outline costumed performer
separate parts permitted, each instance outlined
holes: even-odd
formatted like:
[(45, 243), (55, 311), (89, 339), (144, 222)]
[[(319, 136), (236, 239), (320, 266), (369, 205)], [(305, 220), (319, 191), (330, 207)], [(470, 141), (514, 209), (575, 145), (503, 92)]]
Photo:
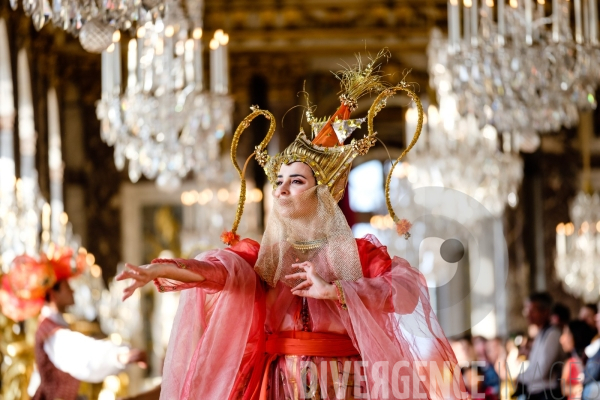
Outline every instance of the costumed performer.
[[(231, 150), (232, 161), (241, 178), (241, 194), (233, 230), (222, 234), (222, 240), (231, 247), (206, 252), (193, 259), (157, 259), (145, 266), (128, 265), (116, 279), (133, 279), (133, 283), (124, 291), (124, 299), (152, 280), (160, 292), (183, 290), (168, 347), (163, 372), (161, 399), (390, 399), (455, 399), (467, 397), (455, 356), (431, 308), (426, 282), (421, 274), (401, 258), (392, 258), (374, 236), (356, 240), (337, 203), (343, 197), (352, 161), (357, 156), (366, 154), (376, 141), (372, 120), (395, 92), (404, 91), (416, 102), (419, 110), (418, 128), (411, 143), (390, 170), (386, 183), (386, 203), (400, 233), (408, 238), (409, 222), (396, 217), (389, 198), (389, 185), (393, 168), (415, 143), (422, 127), (423, 113), (419, 99), (404, 81), (393, 87), (383, 82), (378, 59), (389, 56), (385, 49), (365, 66), (360, 63), (337, 74), (342, 86), (341, 105), (332, 117), (320, 121), (314, 118), (310, 106), (307, 112), (313, 135), (311, 139), (301, 130), (295, 141), (280, 154), (269, 156), (265, 149), (275, 130), (275, 119), (270, 112), (255, 107), (235, 131)], [(252, 154), (264, 169), (273, 187), (273, 206), (261, 244), (249, 239), (240, 240), (236, 232), (245, 202), (245, 175), (235, 160), (239, 138), (253, 119), (260, 114), (270, 121), (269, 132)], [(349, 119), (359, 98), (367, 93), (377, 95), (366, 119)], [(361, 139), (343, 143), (367, 119), (368, 133)]]
[(39, 323), (35, 336), (34, 352), (37, 369), (31, 378), (28, 391), (33, 400), (77, 400), (81, 380), (92, 383), (102, 382), (107, 376), (118, 374), (128, 364), (136, 362), (145, 363), (146, 357), (145, 352), (125, 346), (118, 346), (107, 340), (97, 340), (70, 329), (62, 314), (74, 303), (73, 291), (68, 280), (82, 272), (84, 261), (75, 262), (71, 248), (56, 249), (50, 258), (43, 255), (41, 262), (29, 256), (19, 256), (13, 262), (10, 270), (2, 279), (2, 289), (0, 293), (0, 302), (3, 314), (16, 321), (20, 321), (39, 315)]

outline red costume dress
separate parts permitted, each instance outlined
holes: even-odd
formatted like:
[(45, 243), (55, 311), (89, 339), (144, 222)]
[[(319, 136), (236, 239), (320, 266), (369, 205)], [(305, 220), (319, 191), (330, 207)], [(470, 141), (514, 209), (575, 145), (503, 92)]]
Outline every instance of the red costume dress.
[(265, 284), (253, 269), (259, 250), (259, 243), (246, 239), (227, 249), (209, 251), (194, 259), (154, 260), (154, 262), (171, 262), (182, 268), (200, 273), (206, 280), (200, 283), (182, 283), (158, 278), (155, 283), (160, 292), (187, 289), (182, 294), (169, 345), (163, 373), (162, 399), (224, 399), (369, 398), (373, 399), (414, 398), (465, 398), (466, 394), (459, 374), (455, 373), (456, 359), (430, 307), (427, 288), (423, 277), (404, 260), (396, 257), (392, 259), (376, 238), (371, 236), (356, 240), (364, 277), (356, 281), (342, 281), (347, 310), (334, 301), (307, 298), (308, 320), (302, 318), (303, 299), (291, 294), (290, 288), (280, 281), (274, 289)]
[[(391, 167), (386, 185), (386, 204), (399, 234), (409, 238), (410, 223), (395, 216), (389, 196), (389, 181), (394, 168), (418, 138), (424, 113), (418, 97), (404, 81), (394, 87), (385, 83), (377, 60), (390, 56), (384, 49), (367, 64), (359, 63), (338, 73), (342, 88), (339, 110), (325, 122), (314, 117), (310, 106), (306, 112), (314, 138), (312, 142), (302, 129), (295, 141), (280, 153), (272, 156), (265, 150), (275, 130), (275, 116), (255, 106), (236, 130), (232, 138), (231, 159), (241, 178), (241, 192), (232, 231), (222, 234), (223, 241), (233, 247), (203, 253), (194, 260), (157, 260), (153, 262), (170, 262), (199, 274), (206, 279), (199, 284), (181, 283), (159, 278), (155, 283), (161, 291), (188, 289), (182, 292), (165, 360), (161, 398), (166, 400), (209, 399), (354, 399), (454, 399), (467, 397), (455, 357), (432, 310), (425, 279), (403, 259), (390, 257), (385, 248), (373, 237), (356, 241), (337, 203), (343, 196), (353, 158), (367, 153), (377, 140), (372, 120), (395, 92), (404, 91), (416, 102), (419, 113), (419, 122), (411, 143)], [(264, 169), (274, 190), (280, 185), (282, 166), (300, 162), (311, 168), (315, 185), (291, 196), (289, 191), (275, 196), (261, 244), (247, 239), (236, 244), (236, 232), (245, 204), (244, 170), (237, 163), (237, 148), (241, 134), (259, 114), (271, 122), (265, 138), (252, 153)], [(287, 279), (301, 264), (325, 281), (336, 284), (339, 301), (293, 296), (291, 289), (301, 282)], [(367, 94), (377, 95), (365, 119), (348, 120), (359, 98)], [(344, 142), (365, 120), (369, 130), (363, 138)]]

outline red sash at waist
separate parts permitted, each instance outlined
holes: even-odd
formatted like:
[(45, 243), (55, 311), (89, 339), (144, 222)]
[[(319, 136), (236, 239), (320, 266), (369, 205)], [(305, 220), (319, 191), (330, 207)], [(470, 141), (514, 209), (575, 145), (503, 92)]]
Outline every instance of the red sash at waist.
[(271, 354), (300, 355), (330, 357), (341, 357), (346, 356), (359, 355), (359, 351), (354, 346), (349, 336), (337, 334), (297, 331), (286, 331), (267, 335), (266, 346), (266, 353)]

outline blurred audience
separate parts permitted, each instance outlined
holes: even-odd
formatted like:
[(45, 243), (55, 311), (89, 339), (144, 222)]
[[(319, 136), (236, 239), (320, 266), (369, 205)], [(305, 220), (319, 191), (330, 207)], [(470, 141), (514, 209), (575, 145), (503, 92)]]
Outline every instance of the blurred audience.
[(588, 303), (581, 307), (578, 315), (578, 319), (587, 323), (591, 327), (595, 330), (597, 330), (596, 325), (595, 318), (598, 313), (598, 307), (594, 304)]
[(488, 351), (488, 340), (481, 336), (475, 336), (473, 339), (473, 346), (476, 359), (480, 363), (479, 365), (484, 377), (483, 385), (487, 394), (493, 394), (497, 399), (500, 389), (500, 379), (494, 367), (494, 360), (492, 360)]
[[(600, 338), (596, 337), (593, 342), (589, 346), (585, 348), (585, 356), (589, 357), (585, 364), (584, 373), (583, 392), (581, 396), (583, 400), (591, 400), (600, 399)], [(600, 330), (600, 313), (595, 315), (596, 330)]]
[(485, 375), (484, 368), (478, 365), (474, 365), (467, 367), (463, 367), (461, 370), (465, 384), (467, 390), (473, 399), (498, 400), (498, 393), (493, 393), (493, 389), (485, 385)]
[(462, 337), (462, 338), (451, 340), (450, 341), (451, 346), (456, 356), (458, 365), (462, 368), (470, 366), (472, 362), (476, 360), (474, 349), (470, 337)]
[(562, 398), (560, 383), (561, 368), (556, 368), (556, 364), (566, 359), (559, 342), (561, 334), (560, 329), (549, 322), (552, 313), (553, 301), (551, 296), (547, 292), (531, 294), (525, 304), (525, 314), (530, 324), (536, 326), (538, 331), (533, 341), (528, 357), (529, 365), (517, 378), (518, 387), (514, 395), (523, 396), (530, 400), (550, 399), (555, 400)]
[(569, 356), (563, 367), (561, 382), (563, 395), (569, 400), (577, 400), (581, 399), (583, 388), (584, 364), (586, 357), (584, 352), (586, 347), (590, 344), (596, 333), (596, 331), (585, 322), (580, 320), (574, 320), (564, 327), (560, 340), (563, 351)]
[(562, 332), (563, 328), (570, 322), (571, 318), (571, 312), (569, 308), (565, 305), (561, 303), (555, 303), (552, 309), (550, 320), (550, 323), (558, 328)]

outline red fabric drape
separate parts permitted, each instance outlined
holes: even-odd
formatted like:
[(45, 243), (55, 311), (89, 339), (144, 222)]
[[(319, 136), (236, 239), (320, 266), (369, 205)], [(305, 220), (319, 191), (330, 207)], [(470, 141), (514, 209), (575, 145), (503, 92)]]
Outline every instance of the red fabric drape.
[[(244, 251), (215, 250), (200, 255), (197, 263), (186, 263), (187, 267), (206, 276), (214, 275), (213, 284), (222, 287), (220, 291), (204, 290), (205, 281), (183, 292), (167, 353), (161, 398), (185, 400), (199, 398), (261, 400), (272, 397), (275, 385), (281, 399), (280, 373), (286, 373), (276, 361), (291, 348), (294, 353), (313, 352), (300, 341), (289, 340), (300, 334), (293, 321), (300, 302), (281, 281), (275, 288), (269, 288), (256, 276), (251, 263), (258, 247), (255, 242), (244, 242)], [(420, 398), (452, 400), (465, 399), (467, 395), (454, 354), (437, 321), (430, 304), (426, 283), (422, 275), (398, 257), (390, 258), (385, 248), (373, 236), (356, 241), (365, 278), (355, 281), (341, 281), (349, 310), (342, 310), (331, 300), (308, 299), (313, 332), (332, 334), (336, 337), (349, 337), (354, 348), (360, 352), (359, 359), (365, 362), (366, 387), (375, 389), (377, 382), (383, 382), (385, 387), (394, 388), (394, 381), (401, 386), (399, 397), (391, 391), (388, 396), (372, 393), (370, 399), (396, 398)], [(282, 341), (268, 350), (266, 336)], [(377, 364), (390, 367), (374, 371)], [(185, 288), (180, 283), (171, 290)], [(321, 361), (326, 358), (307, 355)]]

